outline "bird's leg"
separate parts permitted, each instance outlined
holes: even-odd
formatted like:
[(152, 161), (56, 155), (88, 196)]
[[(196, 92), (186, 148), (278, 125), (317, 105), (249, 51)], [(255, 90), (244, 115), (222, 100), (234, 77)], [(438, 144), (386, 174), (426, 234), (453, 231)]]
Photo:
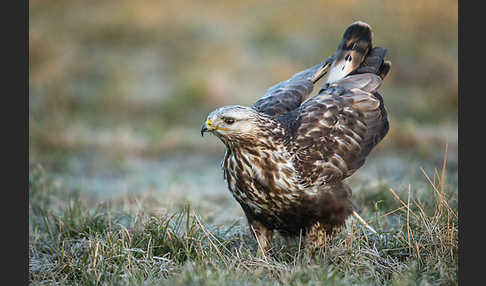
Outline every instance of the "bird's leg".
[(293, 246), (294, 245), (293, 240), (291, 236), (283, 235), (282, 237), (284, 238), (284, 242), (287, 249), (291, 249)]
[(271, 244), (273, 237), (273, 230), (266, 227), (258, 221), (254, 220), (248, 223), (250, 223), (250, 230), (254, 235), (254, 236), (257, 241), (258, 247), (257, 256), (262, 257), (266, 259), (266, 255), (271, 246)]
[(317, 221), (306, 230), (305, 239), (305, 247), (310, 250), (324, 247), (326, 246), (332, 232), (332, 229), (318, 221)]

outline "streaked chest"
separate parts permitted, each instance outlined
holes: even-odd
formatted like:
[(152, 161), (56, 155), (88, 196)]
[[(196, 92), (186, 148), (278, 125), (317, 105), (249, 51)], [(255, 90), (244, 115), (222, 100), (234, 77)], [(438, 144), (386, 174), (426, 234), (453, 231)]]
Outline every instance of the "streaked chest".
[(227, 149), (225, 156), (222, 163), (226, 182), (230, 191), (238, 202), (245, 205), (254, 211), (262, 213), (272, 209), (276, 211), (284, 209), (292, 204), (299, 195), (299, 188), (297, 183), (296, 172), (292, 164), (291, 157), (284, 148), (276, 147), (272, 149), (265, 148), (264, 150), (256, 148), (252, 149), (247, 149), (243, 148), (235, 150)]

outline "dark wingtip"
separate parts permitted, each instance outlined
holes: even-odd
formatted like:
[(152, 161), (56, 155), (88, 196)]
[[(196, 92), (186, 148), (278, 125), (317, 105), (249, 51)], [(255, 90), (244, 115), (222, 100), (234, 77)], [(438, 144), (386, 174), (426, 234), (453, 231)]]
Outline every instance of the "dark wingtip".
[(370, 25), (364, 22), (360, 21), (355, 21), (357, 22), (352, 23), (345, 31), (343, 35), (343, 40), (346, 41), (353, 39), (365, 41), (370, 43), (371, 46), (372, 38), (372, 29)]
[(381, 74), (381, 69), (383, 68), (384, 60), (385, 57), (387, 53), (387, 49), (382, 47), (373, 47), (369, 52), (364, 60), (361, 64), (359, 68), (352, 72), (350, 75), (362, 73), (371, 73), (379, 75)]
[(383, 79), (386, 77), (390, 70), (392, 65), (391, 61), (387, 60), (385, 60), (382, 65), (381, 67), (378, 75)]
[(326, 82), (333, 82), (342, 78), (358, 69), (370, 51), (372, 46), (372, 31), (369, 25), (360, 21), (356, 21), (349, 26), (345, 31), (342, 39), (335, 54), (334, 60), (330, 68), (326, 78)]

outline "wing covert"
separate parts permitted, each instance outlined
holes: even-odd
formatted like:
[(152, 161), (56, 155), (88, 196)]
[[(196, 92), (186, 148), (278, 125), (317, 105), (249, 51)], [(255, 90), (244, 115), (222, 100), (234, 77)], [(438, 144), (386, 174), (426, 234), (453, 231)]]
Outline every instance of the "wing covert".
[[(369, 81), (376, 87), (376, 81), (381, 81), (379, 77), (373, 74), (364, 74), (369, 76), (369, 80), (363, 80), (363, 75), (350, 76), (342, 80), (346, 85), (337, 83), (324, 90), (319, 94), (307, 101), (295, 111), (297, 123), (293, 132), (293, 152), (295, 156), (294, 163), (300, 174), (304, 185), (318, 185), (344, 179), (352, 174), (363, 165), (366, 157), (369, 153), (382, 139), (388, 131), (388, 120), (381, 96), (375, 92), (376, 88), (370, 89), (371, 93), (361, 89), (363, 84), (369, 87)], [(354, 86), (349, 78), (359, 76)]]
[(289, 79), (279, 83), (269, 88), (264, 96), (255, 102), (251, 107), (260, 112), (272, 116), (277, 116), (282, 115), (300, 106), (302, 102), (306, 100), (311, 93), (314, 87), (313, 76), (321, 69), (333, 60), (333, 56), (330, 56), (322, 62), (309, 68), (295, 74)]

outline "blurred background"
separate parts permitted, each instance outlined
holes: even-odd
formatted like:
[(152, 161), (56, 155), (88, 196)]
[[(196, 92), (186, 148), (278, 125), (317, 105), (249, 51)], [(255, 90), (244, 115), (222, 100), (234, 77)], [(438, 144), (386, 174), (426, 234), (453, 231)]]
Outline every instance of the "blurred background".
[(190, 202), (204, 214), (225, 220), (241, 216), (242, 212), (227, 190), (223, 180), (220, 164), (224, 150), (223, 144), (214, 136), (200, 137), (200, 127), (207, 114), (215, 108), (229, 104), (250, 105), (263, 95), (267, 88), (324, 59), (334, 52), (347, 26), (357, 20), (369, 23), (374, 29), (374, 45), (386, 47), (393, 66), (381, 89), (390, 118), (390, 132), (373, 152), (364, 166), (348, 180), (356, 193), (384, 185), (401, 190), (410, 184), (416, 187), (427, 184), (420, 169), (431, 170), (441, 166), (447, 143), (448, 181), (457, 182), (458, 58), (458, 1), (184, 1), (78, 0), (64, 1), (30, 0), (29, 5), (29, 161), (30, 171), (39, 168), (66, 186), (66, 190), (77, 190), (99, 201), (110, 200), (131, 200), (145, 208), (164, 209)]

